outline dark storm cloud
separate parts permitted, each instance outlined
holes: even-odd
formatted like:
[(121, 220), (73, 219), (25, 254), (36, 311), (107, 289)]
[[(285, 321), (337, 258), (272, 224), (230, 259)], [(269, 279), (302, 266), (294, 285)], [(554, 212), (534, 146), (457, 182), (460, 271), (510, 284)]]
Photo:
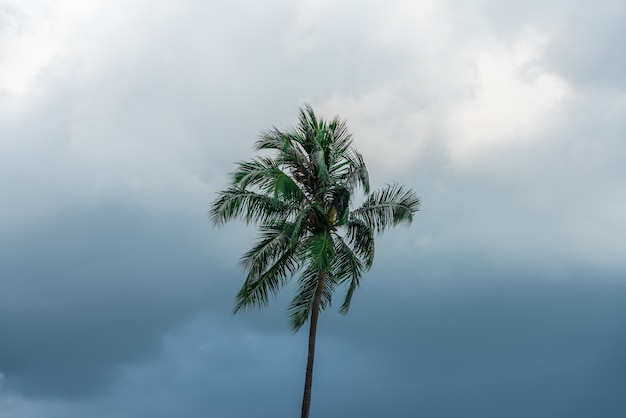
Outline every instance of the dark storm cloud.
[(190, 240), (207, 248), (207, 219), (183, 220), (174, 215), (153, 216), (118, 202), (100, 205), (97, 210), (74, 210), (47, 224), (30, 229), (3, 246), (0, 261), (1, 285), (4, 303), (0, 311), (0, 331), (3, 341), (0, 347), (0, 367), (8, 385), (27, 395), (81, 397), (101, 393), (116, 375), (118, 366), (154, 355), (158, 351), (162, 332), (202, 307), (213, 306), (228, 311), (231, 305), (223, 301), (225, 275), (220, 270), (220, 262), (198, 248), (188, 248)]
[[(448, 417), (553, 416), (585, 417), (595, 414), (616, 418), (626, 413), (620, 396), (626, 388), (624, 351), (626, 344), (623, 329), (626, 324), (626, 285), (613, 281), (553, 281), (517, 278), (505, 282), (498, 278), (485, 279), (459, 272), (459, 278), (439, 281), (409, 276), (399, 271), (396, 278), (376, 275), (368, 275), (350, 315), (344, 317), (328, 310), (321, 317), (312, 413), (330, 418), (356, 415), (365, 417), (421, 415)], [(161, 353), (147, 361), (123, 368), (122, 376), (101, 400), (64, 410), (72, 415), (88, 414), (97, 418), (113, 416), (166, 417), (176, 413), (192, 418), (210, 415), (224, 417), (266, 416), (291, 417), (298, 411), (305, 357), (306, 333), (291, 336), (285, 327), (258, 327), (259, 321), (279, 322), (286, 299), (281, 297), (268, 311), (229, 318), (206, 313), (166, 334)], [(406, 292), (406, 281), (412, 282), (411, 292)]]
[[(554, 282), (522, 278), (504, 282), (501, 278), (486, 280), (460, 271), (457, 279), (435, 283), (426, 281), (413, 287), (413, 292), (385, 291), (382, 279), (362, 297), (369, 309), (354, 308), (360, 317), (357, 324), (354, 317), (346, 318), (345, 331), (335, 331), (337, 337), (349, 341), (353, 350), (371, 350), (370, 358), (384, 359), (379, 367), (384, 371), (374, 380), (382, 384), (378, 401), (366, 397), (382, 413), (384, 406), (402, 404), (427, 415), (450, 417), (457, 416), (585, 416), (597, 409), (609, 412), (607, 416), (617, 416), (624, 411), (619, 401), (620, 388), (625, 388), (623, 348), (626, 340), (620, 330), (626, 320), (626, 312), (622, 303), (626, 288), (622, 283)], [(374, 299), (383, 299), (386, 295), (394, 302), (394, 308), (389, 308), (389, 301), (374, 303)]]

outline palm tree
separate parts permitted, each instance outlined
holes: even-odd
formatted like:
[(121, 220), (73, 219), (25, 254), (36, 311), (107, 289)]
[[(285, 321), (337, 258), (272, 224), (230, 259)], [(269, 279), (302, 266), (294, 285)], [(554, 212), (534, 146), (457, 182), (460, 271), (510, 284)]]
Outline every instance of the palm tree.
[[(288, 308), (291, 328), (295, 333), (310, 319), (308, 353), (301, 418), (309, 417), (316, 333), (319, 312), (329, 306), (336, 286), (345, 285), (347, 289), (339, 312), (347, 313), (355, 290), (359, 287), (363, 272), (371, 267), (374, 257), (374, 234), (401, 223), (410, 224), (420, 202), (414, 192), (396, 184), (370, 193), (368, 173), (361, 154), (354, 148), (345, 122), (336, 117), (330, 121), (317, 118), (309, 105), (300, 109), (298, 126), (286, 132), (273, 128), (262, 133), (254, 148), (265, 155), (240, 163), (233, 173), (230, 187), (220, 192), (209, 210), (212, 223), (219, 226), (230, 220), (239, 219), (259, 225), (259, 241), (241, 257), (241, 265), (248, 274), (236, 298), (234, 312), (251, 307), (264, 307), (293, 276), (298, 276), (296, 293)], [(361, 207), (351, 210), (350, 203), (357, 186), (367, 195)]]

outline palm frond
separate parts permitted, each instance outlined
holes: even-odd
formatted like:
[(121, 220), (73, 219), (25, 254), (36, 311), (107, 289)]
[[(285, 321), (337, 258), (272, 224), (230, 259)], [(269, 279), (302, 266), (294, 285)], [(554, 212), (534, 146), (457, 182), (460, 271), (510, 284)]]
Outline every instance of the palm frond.
[(261, 276), (267, 270), (269, 265), (275, 263), (282, 255), (295, 246), (291, 244), (292, 237), (295, 227), (294, 223), (284, 221), (279, 223), (260, 227), (259, 238), (255, 245), (240, 258), (240, 266), (243, 270), (248, 272), (248, 276), (253, 280)]
[(280, 227), (271, 227), (265, 228), (261, 238), (257, 244), (243, 256), (240, 263), (242, 267), (248, 270), (248, 274), (243, 286), (237, 295), (234, 309), (235, 313), (242, 309), (254, 306), (263, 307), (268, 303), (270, 295), (276, 296), (282, 286), (301, 268), (301, 258), (297, 248), (289, 245), (292, 224), (285, 224)]
[(304, 194), (296, 182), (286, 173), (280, 168), (276, 160), (268, 157), (264, 157), (245, 162), (240, 162), (237, 169), (232, 174), (233, 180), (233, 184), (245, 189), (251, 186), (256, 186), (266, 194), (274, 197), (274, 199), (281, 199), (295, 201), (299, 201), (304, 198)]
[(333, 237), (328, 232), (322, 232), (302, 238), (304, 239), (300, 248), (303, 259), (307, 261), (308, 265), (298, 280), (298, 290), (289, 307), (288, 311), (291, 321), (292, 329), (295, 331), (301, 327), (307, 319), (313, 302), (319, 279), (323, 275), (325, 279), (325, 284), (322, 295), (320, 307), (322, 309), (330, 302), (332, 295), (332, 291), (336, 282), (331, 276), (335, 255), (335, 249)]
[(232, 184), (246, 189), (249, 185), (255, 185), (263, 188), (264, 182), (268, 182), (273, 178), (272, 171), (276, 169), (277, 166), (273, 158), (267, 157), (259, 157), (249, 161), (241, 161), (237, 163), (238, 167), (231, 173)]
[(317, 117), (313, 109), (309, 104), (305, 104), (304, 108), (300, 109), (300, 124), (309, 128), (318, 128), (318, 122)]
[(373, 230), (362, 219), (354, 218), (349, 221), (346, 237), (354, 250), (364, 261), (366, 270), (367, 269), (371, 268), (374, 259), (375, 251), (375, 243)]
[(310, 267), (303, 271), (298, 280), (297, 291), (288, 308), (288, 313), (290, 320), (290, 325), (293, 332), (295, 332), (301, 328), (308, 319), (309, 317), (320, 278), (320, 274), (321, 273)]
[(304, 234), (306, 229), (311, 227), (310, 223), (312, 219), (318, 218), (323, 212), (323, 208), (321, 208), (314, 202), (301, 209), (298, 214), (297, 214), (293, 223), (293, 228), (291, 234), (290, 245), (293, 246), (295, 245), (297, 240), (301, 238)]
[(297, 291), (288, 308), (288, 313), (290, 320), (290, 325), (293, 332), (295, 332), (306, 323), (309, 318), (319, 284), (323, 275), (324, 278), (324, 287), (322, 290), (319, 309), (323, 310), (330, 306), (333, 292), (337, 282), (330, 272), (320, 272), (309, 266), (301, 275), (298, 280)]
[(330, 175), (328, 169), (326, 158), (326, 150), (322, 149), (318, 149), (313, 152), (312, 156), (313, 162), (313, 168), (315, 172), (316, 179), (318, 183), (318, 188), (324, 189), (324, 186), (329, 184), (330, 180)]
[(219, 226), (230, 220), (239, 219), (243, 220), (247, 223), (267, 223), (271, 221), (277, 221), (288, 217), (297, 209), (294, 206), (267, 196), (263, 194), (243, 189), (236, 186), (234, 186), (218, 193), (218, 197), (212, 204), (209, 211), (210, 218), (214, 225)]
[(278, 151), (279, 154), (298, 146), (298, 141), (297, 137), (281, 131), (275, 127), (264, 131), (260, 134), (259, 139), (255, 142), (254, 147), (257, 151), (262, 150), (271, 150)]
[(319, 272), (328, 272), (331, 268), (335, 254), (334, 241), (332, 235), (325, 231), (323, 231), (306, 237), (302, 244), (304, 249), (306, 258), (310, 261), (311, 268)]
[(256, 279), (249, 275), (236, 297), (236, 302), (233, 311), (235, 313), (242, 309), (255, 306), (260, 307), (266, 306), (269, 300), (270, 295), (276, 296), (283, 285), (287, 282), (291, 275), (299, 269), (299, 258), (294, 254), (293, 250), (289, 250), (282, 255), (269, 269)]
[(363, 190), (366, 194), (370, 192), (369, 174), (361, 154), (353, 148), (345, 153), (345, 157), (346, 161), (349, 161), (349, 170), (342, 176), (342, 180), (348, 184), (350, 184), (353, 190), (356, 186), (361, 186)]
[(307, 105), (300, 109), (299, 117), (299, 121), (296, 129), (303, 134), (301, 144), (307, 154), (311, 155), (318, 145), (316, 141), (318, 131), (320, 127), (316, 116), (311, 106)]
[(413, 215), (419, 208), (419, 199), (413, 191), (397, 184), (389, 185), (382, 189), (374, 191), (358, 209), (352, 211), (351, 215), (352, 219), (359, 219), (366, 223), (370, 228), (378, 233), (383, 232), (386, 228), (403, 223), (408, 224), (412, 223)]
[(365, 269), (365, 265), (359, 257), (342, 238), (338, 236), (335, 241), (336, 245), (335, 252), (336, 254), (333, 272), (333, 277), (338, 284), (348, 282), (348, 287), (344, 301), (339, 311), (345, 315), (348, 311), (354, 291), (360, 286), (360, 280)]
[(278, 151), (274, 161), (279, 165), (286, 166), (290, 171), (295, 178), (299, 174), (310, 172), (311, 167), (307, 155), (302, 145), (302, 139), (297, 131), (283, 132), (275, 128), (270, 130), (263, 132), (255, 144), (255, 150), (271, 150)]

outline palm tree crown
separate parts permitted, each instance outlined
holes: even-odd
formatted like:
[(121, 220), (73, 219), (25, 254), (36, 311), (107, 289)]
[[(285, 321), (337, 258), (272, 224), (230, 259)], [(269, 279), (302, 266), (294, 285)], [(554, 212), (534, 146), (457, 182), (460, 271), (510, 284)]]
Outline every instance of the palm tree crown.
[(374, 233), (380, 233), (390, 226), (411, 222), (420, 202), (414, 192), (394, 184), (370, 194), (359, 208), (350, 211), (350, 202), (356, 187), (360, 186), (366, 194), (370, 192), (368, 172), (361, 155), (354, 147), (345, 122), (336, 117), (330, 121), (317, 118), (309, 105), (300, 111), (298, 126), (287, 133), (274, 128), (263, 133), (255, 145), (256, 151), (269, 150), (275, 154), (240, 163), (232, 175), (232, 185), (221, 193), (211, 206), (210, 215), (214, 224), (219, 225), (237, 218), (259, 225), (259, 241), (241, 258), (241, 265), (247, 272), (246, 279), (236, 298), (235, 312), (247, 307), (267, 305), (270, 294), (275, 295), (290, 278), (299, 273), (297, 292), (289, 307), (291, 327), (296, 332), (308, 319), (321, 272), (326, 276), (319, 308), (323, 309), (330, 305), (336, 285), (347, 284), (347, 291), (339, 312), (347, 313), (354, 292), (359, 285), (362, 273), (371, 267), (374, 257)]

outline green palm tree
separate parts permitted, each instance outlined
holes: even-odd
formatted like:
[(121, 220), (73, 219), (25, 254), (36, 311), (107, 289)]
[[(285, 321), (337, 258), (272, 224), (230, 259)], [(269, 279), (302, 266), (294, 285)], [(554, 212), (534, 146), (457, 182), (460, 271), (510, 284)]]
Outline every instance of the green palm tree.
[[(216, 226), (231, 220), (240, 219), (259, 226), (259, 241), (241, 257), (241, 265), (248, 274), (236, 298), (234, 313), (249, 307), (263, 307), (293, 276), (298, 276), (296, 293), (288, 308), (291, 328), (295, 332), (310, 320), (307, 364), (301, 418), (309, 417), (316, 333), (319, 312), (329, 306), (336, 286), (345, 285), (346, 293), (339, 311), (347, 314), (355, 290), (359, 287), (363, 272), (371, 267), (374, 257), (374, 235), (394, 225), (411, 223), (420, 201), (414, 192), (396, 184), (370, 193), (368, 172), (361, 155), (354, 147), (345, 122), (336, 117), (330, 121), (317, 118), (310, 106), (305, 106), (300, 112), (297, 127), (285, 132), (274, 128), (262, 133), (254, 148), (265, 155), (246, 162), (240, 162), (233, 173), (230, 187), (220, 192), (210, 208), (210, 218)], [(361, 207), (350, 210), (350, 203), (357, 186), (367, 195)]]

